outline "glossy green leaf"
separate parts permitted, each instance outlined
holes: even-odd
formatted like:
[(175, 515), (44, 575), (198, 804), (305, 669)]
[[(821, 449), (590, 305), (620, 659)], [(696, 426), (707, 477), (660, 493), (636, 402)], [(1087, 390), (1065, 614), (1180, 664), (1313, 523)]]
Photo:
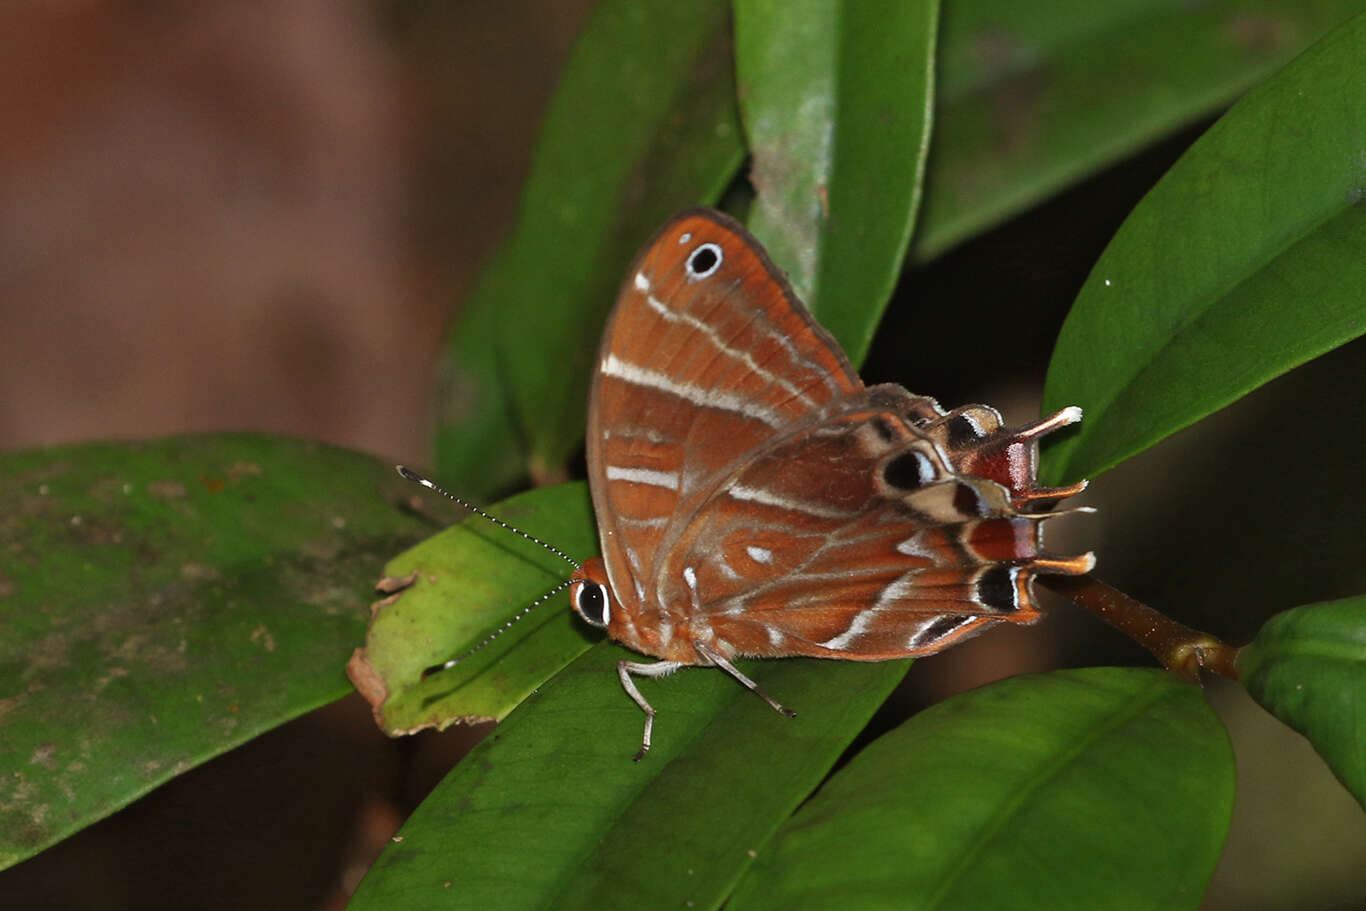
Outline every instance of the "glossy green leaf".
[[(401, 588), (376, 606), (363, 653), (354, 657), (348, 672), (375, 708), (380, 727), (393, 736), (428, 727), (442, 728), (456, 721), (500, 720), (534, 689), (591, 646), (596, 636), (574, 619), (563, 593), (540, 604), (482, 648), (453, 667), (422, 680), (422, 670), (468, 652), (568, 576), (571, 567), (549, 551), (475, 516), (430, 538), (388, 563), (384, 575)], [(488, 511), (507, 522), (582, 559), (597, 550), (587, 487), (579, 482), (516, 496)]]
[(1081, 404), (1087, 417), (1079, 432), (1058, 440), (1046, 451), (1043, 475), (1049, 483), (1100, 473), (1297, 365), (1366, 332), (1366, 206), (1360, 205), (1366, 180), (1366, 26), (1365, 15), (1330, 34), (1276, 76), (1246, 96), (1183, 156), (1129, 216), (1091, 273), (1060, 334), (1048, 374), (1044, 409)]
[(935, 126), (925, 187), (925, 201), (911, 256), (922, 261), (1030, 206), (1182, 126), (1213, 113), (1270, 74), (1330, 29), (1366, 7), (1362, 0), (1273, 0), (1182, 3), (1169, 0), (1117, 0), (1100, 4), (1086, 0), (1019, 0), (946, 0), (942, 16)]
[(812, 790), (905, 671), (906, 661), (869, 666), (798, 659), (742, 664), (769, 692), (799, 712), (796, 718), (785, 718), (716, 669), (686, 669), (667, 679), (642, 681), (641, 690), (658, 711), (652, 752), (634, 763), (644, 716), (617, 684), (615, 661), (640, 657), (604, 642), (570, 665), (520, 706), (446, 778), (411, 817), (362, 882), (348, 908), (539, 908), (668, 907), (717, 908), (774, 830)]
[(1366, 596), (1296, 608), (1277, 615), (1262, 627), (1254, 641), (1239, 652), (1238, 663), (1241, 680), (1255, 699), (1286, 724), (1305, 735), (1347, 788), (1366, 808)]
[(585, 26), (550, 104), (514, 231), (486, 271), (454, 335), (443, 369), (442, 413), (437, 462), (441, 476), (473, 494), (488, 494), (518, 476), (555, 477), (582, 438), (590, 368), (604, 321), (635, 250), (676, 210), (716, 199), (739, 167), (744, 154), (737, 113), (727, 4), (719, 0), (685, 4), (642, 4), (624, 0), (602, 0)]
[(899, 275), (919, 201), (930, 130), (937, 0), (875, 5), (839, 0), (736, 0), (736, 64), (743, 120), (753, 159), (751, 178), (757, 192), (748, 225), (776, 262), (784, 264), (795, 291), (840, 342), (855, 363), (861, 362)]
[(735, 910), (796, 907), (1057, 909), (1072, 908), (1170, 911), (1198, 908), (1227, 833), (1233, 803), (1233, 757), (1227, 735), (1197, 689), (1162, 672), (1140, 669), (1096, 668), (1013, 678), (950, 699), (921, 713), (862, 751), (783, 826), (741, 883), (728, 907)]
[(396, 505), (408, 486), (386, 463), (323, 445), (259, 436), (187, 436), (149, 443), (70, 446), (0, 455), (0, 681), (0, 866), (7, 866), (113, 812), (177, 774), (349, 691), (342, 667), (363, 636), (371, 588), (387, 556), (421, 538), (426, 526)]

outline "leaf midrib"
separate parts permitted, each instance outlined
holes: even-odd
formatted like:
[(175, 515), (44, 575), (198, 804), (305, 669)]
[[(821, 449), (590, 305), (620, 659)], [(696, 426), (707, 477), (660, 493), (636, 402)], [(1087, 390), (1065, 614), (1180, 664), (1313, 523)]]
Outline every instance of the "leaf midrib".
[[(1301, 232), (1287, 232), (1283, 243), (1267, 246), (1265, 255), (1248, 260), (1249, 267), (1240, 271), (1236, 278), (1211, 290), (1198, 305), (1186, 309), (1172, 329), (1163, 336), (1157, 345), (1147, 350), (1144, 356), (1132, 360), (1132, 369), (1112, 375), (1120, 382), (1107, 383), (1106, 387), (1112, 391), (1094, 404), (1087, 404), (1086, 415), (1096, 423), (1135, 386), (1137, 380), (1160, 367), (1166, 352), (1194, 326), (1203, 321), (1223, 302), (1227, 300), (1240, 288), (1257, 278), (1271, 265), (1348, 210), (1350, 206), (1341, 203), (1321, 218), (1305, 218), (1306, 226)], [(1072, 468), (1078, 453), (1084, 453), (1093, 445), (1088, 438), (1082, 438), (1068, 453), (1061, 473), (1065, 475)], [(1123, 457), (1096, 466), (1090, 474), (1094, 476), (1123, 461)], [(1198, 416), (1174, 428), (1170, 432), (1182, 429), (1195, 421)], [(1248, 390), (1242, 390), (1218, 407), (1223, 407)]]
[(979, 828), (977, 837), (941, 879), (940, 885), (931, 893), (925, 905), (926, 910), (937, 908), (1009, 822), (1016, 818), (1022, 806), (1048, 783), (1056, 778), (1091, 747), (1172, 694), (1167, 680), (1158, 680), (1151, 685), (1149, 694), (1135, 698), (1125, 707), (1113, 713), (1084, 736), (1070, 749), (1052, 754), (1013, 796), (1001, 806), (987, 823)]

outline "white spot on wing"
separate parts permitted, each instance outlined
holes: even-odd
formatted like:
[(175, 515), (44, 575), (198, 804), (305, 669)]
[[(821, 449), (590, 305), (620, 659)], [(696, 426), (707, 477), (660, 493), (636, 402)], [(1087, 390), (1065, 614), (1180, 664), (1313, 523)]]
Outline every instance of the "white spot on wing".
[(672, 516), (659, 516), (648, 518), (638, 518), (621, 515), (617, 515), (617, 522), (624, 525), (629, 525), (642, 528), (664, 528), (670, 520)]
[(745, 416), (775, 428), (783, 425), (784, 421), (781, 416), (751, 399), (725, 392), (676, 381), (664, 374), (626, 362), (609, 353), (599, 368), (604, 375), (615, 377), (637, 385), (662, 391), (700, 406), (716, 408)]
[(857, 614), (847, 629), (842, 633), (819, 644), (824, 647), (835, 650), (845, 649), (855, 638), (867, 631), (879, 609), (875, 606), (864, 610)]
[(914, 570), (903, 574), (883, 589), (878, 599), (870, 610), (878, 611), (890, 606), (910, 595), (916, 584), (915, 576), (918, 571)]
[(642, 292), (648, 292), (651, 287), (651, 283), (644, 273), (639, 271), (635, 274), (634, 281), (634, 285), (636, 289)]
[[(936, 624), (943, 617), (933, 617), (923, 623), (909, 638), (906, 646), (908, 650), (912, 650), (921, 648), (928, 644), (929, 639), (928, 635)], [(957, 624), (938, 630), (935, 637), (936, 640), (945, 638), (960, 628), (965, 624), (971, 622), (975, 618), (969, 617), (964, 617)]]
[(820, 504), (797, 500), (774, 493), (764, 488), (760, 488), (737, 485), (726, 490), (727, 495), (734, 499), (774, 506), (823, 518), (844, 519), (851, 517), (854, 513), (830, 508)]
[(618, 480), (675, 490), (679, 490), (679, 475), (675, 472), (667, 472), (650, 469), (608, 465), (605, 470), (605, 475), (608, 480)]
[(723, 556), (718, 556), (713, 559), (722, 575), (729, 579), (736, 579), (740, 578), (739, 574), (730, 566)]
[(927, 558), (933, 560), (935, 556), (921, 543), (919, 531), (910, 537), (900, 542), (896, 545), (895, 550), (900, 553), (909, 556), (915, 556)]
[(771, 563), (772, 559), (772, 552), (768, 549), (752, 545), (748, 545), (745, 550), (752, 560), (758, 563), (765, 564)]
[(1007, 448), (1008, 470), (1010, 478), (1024, 478), (1029, 477), (1029, 464), (1028, 457), (1029, 451), (1025, 446), (1012, 445)]
[(816, 403), (800, 388), (785, 378), (776, 374), (760, 365), (748, 351), (730, 346), (723, 342), (715, 327), (686, 312), (677, 312), (653, 295), (646, 295), (647, 304), (664, 319), (670, 322), (684, 325), (706, 336), (721, 353), (742, 363), (749, 372), (776, 386), (808, 407), (816, 407)]

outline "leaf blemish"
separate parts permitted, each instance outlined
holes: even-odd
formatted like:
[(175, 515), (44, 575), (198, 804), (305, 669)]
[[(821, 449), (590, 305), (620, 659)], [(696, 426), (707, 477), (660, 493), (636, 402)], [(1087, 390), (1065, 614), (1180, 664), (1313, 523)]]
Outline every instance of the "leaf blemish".
[(147, 486), (148, 492), (156, 498), (165, 500), (180, 499), (186, 495), (185, 485), (179, 481), (168, 479), (148, 482)]
[(266, 651), (271, 652), (275, 651), (276, 647), (276, 643), (272, 636), (264, 624), (259, 624), (251, 633), (248, 640), (254, 643), (259, 642), (264, 645)]
[(38, 765), (47, 769), (53, 769), (55, 766), (54, 758), (56, 750), (55, 745), (49, 742), (40, 745), (35, 749), (29, 760), (29, 764)]
[(419, 570), (414, 570), (405, 576), (384, 576), (375, 583), (375, 590), (379, 593), (389, 595), (402, 591), (412, 585), (419, 578)]

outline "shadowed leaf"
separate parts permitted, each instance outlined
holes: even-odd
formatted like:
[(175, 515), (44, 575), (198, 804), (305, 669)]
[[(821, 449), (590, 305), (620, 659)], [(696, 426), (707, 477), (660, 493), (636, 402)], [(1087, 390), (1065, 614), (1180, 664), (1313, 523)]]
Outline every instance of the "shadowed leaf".
[(602, 0), (585, 26), (548, 108), (515, 227), (483, 275), (454, 332), (444, 365), (437, 461), (439, 477), (472, 495), (489, 495), (530, 474), (539, 479), (554, 478), (582, 439), (589, 373), (603, 324), (633, 253), (675, 210), (717, 199), (744, 156), (736, 106), (727, 4), (716, 0), (686, 4), (640, 4), (624, 0)]
[(1366, 598), (1355, 598), (1301, 607), (1280, 613), (1265, 624), (1253, 642), (1240, 651), (1238, 663), (1242, 681), (1254, 698), (1283, 722), (1305, 735), (1347, 788), (1366, 808)]
[(857, 363), (861, 362), (900, 272), (919, 201), (930, 132), (934, 50), (939, 3), (929, 0), (879, 6), (836, 0), (745, 0), (736, 4), (736, 53), (742, 113), (753, 160), (750, 177), (758, 193), (748, 219), (751, 230), (785, 268), (796, 292)]
[(949, 0), (943, 7), (934, 134), (925, 187), (925, 201), (911, 256), (922, 261), (1022, 211), (1184, 125), (1210, 115), (1291, 59), (1325, 32), (1366, 7), (1360, 0), (1306, 3), (1301, 0), (1218, 0), (1199, 3), (1141, 0), (1096, 3), (1085, 0), (1022, 0), (1003, 4), (994, 0)]
[(1043, 460), (1046, 483), (1096, 475), (1290, 369), (1366, 331), (1366, 257), (1366, 208), (1361, 205), (1366, 179), (1366, 69), (1357, 64), (1366, 54), (1366, 15), (1339, 28), (1238, 104), (1193, 146), (1133, 211), (1092, 271), (1063, 327), (1049, 368), (1044, 412), (1075, 403), (1087, 413), (1079, 432), (1050, 442)]
[(1040, 909), (1090, 908), (1175, 910), (1198, 908), (1228, 831), (1233, 799), (1233, 758), (1228, 737), (1197, 689), (1161, 672), (1141, 669), (1093, 668), (1013, 678), (954, 697), (923, 712), (866, 748), (782, 826), (733, 895), (729, 908), (851, 907)]
[(412, 905), (433, 908), (595, 908), (623, 906), (716, 908), (777, 826), (806, 797), (906, 670), (907, 661), (867, 666), (799, 659), (741, 663), (767, 690), (799, 712), (796, 718), (784, 718), (717, 669), (695, 668), (640, 686), (658, 711), (652, 751), (640, 762), (631, 761), (640, 741), (643, 714), (617, 684), (615, 660), (640, 656), (604, 642), (565, 668), (523, 703), (439, 785), (400, 830), (401, 841), (388, 847), (368, 873), (348, 907), (354, 910)]
[(422, 537), (428, 526), (396, 506), (407, 485), (386, 463), (328, 446), (257, 436), (189, 436), (139, 444), (95, 444), (0, 454), (0, 694), (0, 866), (8, 866), (122, 807), (174, 776), (350, 690), (341, 668), (364, 631), (369, 593), (386, 556)]

